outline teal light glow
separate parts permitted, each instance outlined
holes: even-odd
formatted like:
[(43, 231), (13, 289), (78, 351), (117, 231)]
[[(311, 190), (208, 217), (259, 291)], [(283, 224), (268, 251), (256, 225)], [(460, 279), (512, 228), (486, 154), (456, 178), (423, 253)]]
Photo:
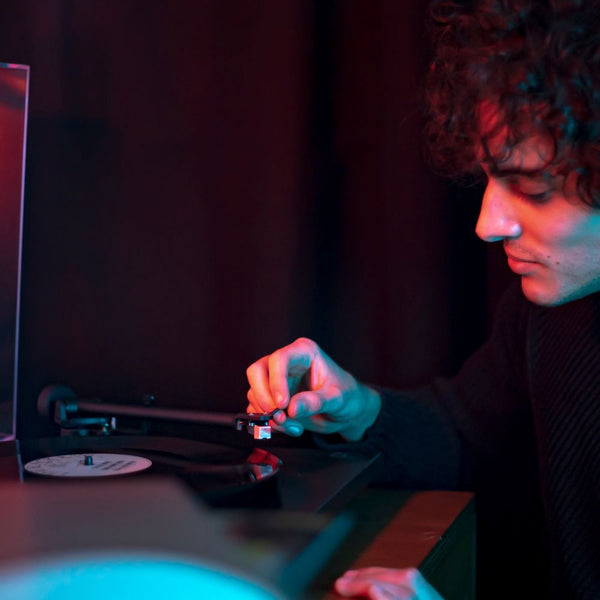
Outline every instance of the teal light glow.
[(112, 554), (54, 557), (46, 560), (37, 559), (35, 563), (20, 563), (14, 567), (0, 571), (0, 598), (14, 600), (131, 600), (137, 598), (148, 600), (197, 600), (202, 599), (235, 600), (283, 600), (283, 597), (268, 589), (217, 566), (196, 564), (186, 559), (143, 554)]

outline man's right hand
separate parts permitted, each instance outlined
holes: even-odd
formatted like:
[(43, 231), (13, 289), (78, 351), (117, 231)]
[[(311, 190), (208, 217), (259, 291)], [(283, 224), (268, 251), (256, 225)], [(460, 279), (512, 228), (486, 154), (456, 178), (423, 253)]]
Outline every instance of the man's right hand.
[(378, 392), (359, 382), (324, 353), (314, 341), (306, 338), (301, 338), (253, 363), (246, 371), (250, 387), (247, 396), (249, 401), (248, 412), (270, 412), (280, 409), (273, 417), (276, 426), (288, 434), (298, 436), (306, 429), (322, 433), (339, 433), (349, 441), (357, 441), (374, 422), (380, 410), (381, 402)]

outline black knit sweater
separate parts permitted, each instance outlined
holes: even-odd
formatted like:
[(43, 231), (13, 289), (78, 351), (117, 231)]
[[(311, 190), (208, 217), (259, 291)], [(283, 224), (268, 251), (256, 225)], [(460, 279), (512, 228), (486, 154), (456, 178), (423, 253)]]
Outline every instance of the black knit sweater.
[(509, 288), (500, 305), (492, 337), (466, 363), (453, 380), (437, 380), (429, 387), (407, 392), (383, 391), (383, 410), (365, 438), (367, 444), (383, 450), (386, 462), (382, 471), (387, 482), (411, 488), (473, 489), (476, 493), (479, 528), (479, 598), (600, 598), (600, 366), (600, 293), (553, 309), (534, 306), (523, 297), (519, 285)]

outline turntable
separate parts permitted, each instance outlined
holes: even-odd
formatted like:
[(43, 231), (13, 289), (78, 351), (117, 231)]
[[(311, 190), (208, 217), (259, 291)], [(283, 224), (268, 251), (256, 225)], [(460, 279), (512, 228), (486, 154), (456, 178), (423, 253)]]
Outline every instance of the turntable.
[(54, 437), (19, 440), (20, 479), (33, 483), (45, 480), (69, 482), (78, 479), (105, 483), (120, 478), (145, 478), (158, 475), (176, 477), (204, 502), (214, 507), (273, 508), (311, 512), (340, 510), (351, 496), (368, 482), (377, 463), (377, 455), (321, 450), (309, 439), (293, 440), (282, 434), (267, 432), (270, 415), (228, 414), (161, 408), (146, 398), (141, 402), (127, 404), (102, 401), (98, 398), (79, 398), (72, 389), (60, 385), (51, 385), (43, 389), (38, 398), (38, 411), (54, 423), (58, 434)]
[[(175, 476), (186, 484), (207, 503), (213, 506), (278, 506), (278, 495), (276, 481), (281, 463), (280, 459), (272, 453), (257, 447), (239, 448), (178, 437), (153, 435), (149, 433), (148, 419), (159, 422), (164, 420), (177, 421), (187, 424), (200, 421), (203, 425), (212, 420), (218, 425), (229, 420), (225, 415), (161, 409), (146, 404), (140, 405), (108, 404), (96, 399), (92, 402), (78, 399), (73, 391), (63, 386), (48, 386), (40, 394), (38, 404), (40, 414), (51, 418), (57, 427), (58, 437), (20, 441), (23, 480), (30, 481), (45, 479), (71, 481), (77, 479), (104, 482), (121, 477)], [(268, 415), (240, 415), (231, 417), (230, 421), (238, 430), (247, 429), (251, 434), (260, 429), (260, 437), (264, 437), (268, 428)], [(127, 427), (119, 426), (122, 418), (127, 418)]]
[[(73, 567), (77, 573), (89, 573), (88, 582), (95, 581), (97, 561), (115, 566), (132, 560), (148, 569), (146, 548), (165, 553), (161, 563), (171, 560), (178, 568), (189, 563), (197, 576), (206, 570), (206, 563), (218, 565), (217, 573), (238, 572), (241, 587), (255, 583), (265, 598), (300, 598), (349, 531), (353, 520), (339, 509), (368, 481), (378, 457), (326, 451), (284, 438), (264, 438), (269, 415), (231, 415), (163, 409), (147, 403), (117, 404), (96, 399), (80, 399), (65, 386), (47, 386), (40, 395), (37, 409), (55, 423), (57, 436), (0, 444), (0, 479), (19, 481), (18, 488), (4, 487), (0, 501), (0, 522), (19, 505), (22, 522), (35, 521), (34, 533), (24, 537), (14, 524), (4, 526), (4, 543), (0, 545), (0, 592), (3, 588), (2, 564), (13, 575), (22, 572), (27, 581), (38, 581), (39, 570), (13, 562), (19, 557), (52, 557), (43, 567), (50, 578), (76, 557)], [(153, 510), (161, 516), (147, 516), (149, 527), (140, 532), (139, 515)], [(227, 591), (233, 580), (219, 581), (220, 589)], [(90, 558), (77, 550), (91, 548), (96, 552)], [(259, 439), (253, 434), (256, 427), (262, 428)], [(175, 436), (180, 426), (186, 435)], [(198, 500), (191, 509), (190, 499)], [(168, 421), (168, 432), (162, 431)]]

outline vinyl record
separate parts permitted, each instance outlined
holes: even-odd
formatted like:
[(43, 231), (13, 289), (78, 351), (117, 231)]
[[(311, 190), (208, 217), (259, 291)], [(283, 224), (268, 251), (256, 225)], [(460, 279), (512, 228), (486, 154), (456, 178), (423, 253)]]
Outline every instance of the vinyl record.
[(38, 458), (24, 464), (24, 470), (29, 474), (61, 478), (87, 478), (108, 477), (138, 473), (151, 467), (152, 463), (149, 459), (135, 455), (128, 455), (113, 453), (95, 453), (58, 455)]
[[(114, 477), (143, 477), (151, 475), (174, 475), (186, 483), (204, 500), (214, 506), (276, 508), (280, 503), (277, 483), (281, 460), (273, 454), (260, 448), (244, 449), (172, 437), (134, 436), (92, 437), (66, 436), (21, 441), (21, 460), (24, 465), (28, 465), (23, 474), (26, 481), (49, 477), (71, 481), (88, 475), (84, 461), (100, 457), (108, 467), (109, 472), (104, 477), (93, 477), (99, 481), (108, 482)], [(133, 465), (130, 473), (122, 473), (113, 465), (122, 463)], [(118, 455), (113, 462), (105, 459), (107, 454)], [(58, 476), (63, 468), (63, 476)]]

